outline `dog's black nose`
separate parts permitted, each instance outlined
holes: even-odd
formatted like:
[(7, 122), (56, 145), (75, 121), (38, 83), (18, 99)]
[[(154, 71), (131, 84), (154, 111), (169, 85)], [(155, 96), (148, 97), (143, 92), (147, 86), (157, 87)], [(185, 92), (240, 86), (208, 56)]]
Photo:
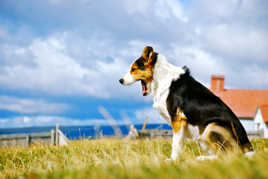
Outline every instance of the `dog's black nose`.
[(119, 81), (122, 85), (124, 81), (125, 80), (121, 78)]

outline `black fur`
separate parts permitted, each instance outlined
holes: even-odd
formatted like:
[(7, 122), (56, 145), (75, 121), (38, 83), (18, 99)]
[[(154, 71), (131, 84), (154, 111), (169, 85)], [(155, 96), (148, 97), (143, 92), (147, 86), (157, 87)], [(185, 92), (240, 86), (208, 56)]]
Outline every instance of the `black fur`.
[(245, 130), (239, 120), (231, 110), (220, 98), (216, 96), (208, 89), (192, 77), (188, 68), (184, 67), (182, 68), (186, 71), (179, 78), (171, 83), (170, 90), (167, 100), (167, 108), (172, 120), (176, 116), (176, 112), (178, 107), (183, 111), (187, 118), (188, 123), (192, 125), (196, 125), (204, 129), (209, 123), (215, 122), (229, 130), (241, 148), (247, 146), (251, 152), (253, 150), (248, 138)]
[(140, 58), (135, 61), (137, 62), (135, 62), (140, 70), (145, 70), (146, 69), (144, 64), (145, 60), (143, 57), (140, 57)]
[(151, 65), (154, 66), (157, 61), (158, 53), (154, 52), (153, 53), (151, 57)]
[(210, 137), (209, 135), (210, 140), (214, 143), (218, 143), (216, 144), (218, 145), (220, 150), (224, 151), (228, 148), (231, 148), (231, 145), (229, 141), (226, 141), (222, 135), (216, 132), (213, 131), (209, 133)]

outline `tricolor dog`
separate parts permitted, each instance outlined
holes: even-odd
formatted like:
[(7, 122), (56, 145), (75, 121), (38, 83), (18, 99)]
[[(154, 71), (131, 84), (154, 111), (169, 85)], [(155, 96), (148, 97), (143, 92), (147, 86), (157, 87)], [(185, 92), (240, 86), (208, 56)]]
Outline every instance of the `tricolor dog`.
[[(137, 81), (141, 82), (143, 97), (151, 93), (153, 100), (153, 107), (157, 109), (162, 117), (172, 126), (173, 132), (171, 160), (177, 160), (183, 149), (183, 142), (185, 137), (193, 137), (191, 130), (194, 125), (198, 130), (198, 137), (197, 139), (201, 147), (211, 153), (217, 154), (220, 151), (232, 151), (237, 149), (248, 154), (253, 154), (253, 149), (245, 130), (237, 117), (224, 102), (222, 102), (220, 98), (216, 96), (208, 89), (192, 77), (188, 68), (175, 66), (167, 62), (164, 56), (154, 52), (152, 47), (147, 46), (144, 49), (141, 57), (136, 60), (131, 66), (130, 69), (123, 78), (119, 80), (122, 85), (130, 85)], [(212, 155), (210, 156), (203, 156), (199, 159), (213, 158), (217, 155)]]

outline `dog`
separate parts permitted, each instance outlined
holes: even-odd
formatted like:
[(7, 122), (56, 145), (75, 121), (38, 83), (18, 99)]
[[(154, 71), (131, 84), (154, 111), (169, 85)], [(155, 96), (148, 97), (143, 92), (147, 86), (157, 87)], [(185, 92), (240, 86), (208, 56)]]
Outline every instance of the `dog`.
[(248, 138), (245, 130), (237, 117), (231, 110), (220, 98), (216, 96), (207, 88), (192, 77), (189, 70), (186, 66), (182, 67), (175, 66), (167, 62), (166, 58), (162, 55), (155, 52), (152, 47), (146, 46), (143, 51), (141, 57), (134, 61), (131, 66), (129, 71), (118, 81), (123, 85), (130, 85), (137, 81), (141, 82), (143, 96), (152, 95), (153, 99), (153, 107), (157, 109), (162, 117), (171, 125), (173, 130), (171, 160), (175, 160), (182, 154), (183, 148), (183, 142), (185, 137), (193, 137), (191, 128), (198, 128), (198, 136), (197, 140), (202, 148), (212, 155), (206, 156), (200, 156), (199, 159), (206, 159), (215, 158), (220, 151), (229, 151), (238, 150), (248, 154), (253, 153), (253, 148)]

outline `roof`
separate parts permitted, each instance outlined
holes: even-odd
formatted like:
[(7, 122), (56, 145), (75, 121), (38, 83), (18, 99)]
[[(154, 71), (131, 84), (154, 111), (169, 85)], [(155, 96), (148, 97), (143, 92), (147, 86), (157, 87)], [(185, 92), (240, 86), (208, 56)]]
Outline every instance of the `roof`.
[(264, 122), (268, 122), (268, 105), (262, 105), (259, 107), (262, 115), (262, 117), (264, 121)]
[(268, 90), (256, 90), (236, 89), (223, 89), (225, 90), (217, 91), (213, 91), (213, 93), (222, 99), (232, 110), (239, 118), (249, 118), (253, 119), (256, 112), (257, 107), (259, 106), (263, 106), (265, 117), (267, 114), (267, 123), (268, 121), (268, 105), (264, 105), (268, 103)]

